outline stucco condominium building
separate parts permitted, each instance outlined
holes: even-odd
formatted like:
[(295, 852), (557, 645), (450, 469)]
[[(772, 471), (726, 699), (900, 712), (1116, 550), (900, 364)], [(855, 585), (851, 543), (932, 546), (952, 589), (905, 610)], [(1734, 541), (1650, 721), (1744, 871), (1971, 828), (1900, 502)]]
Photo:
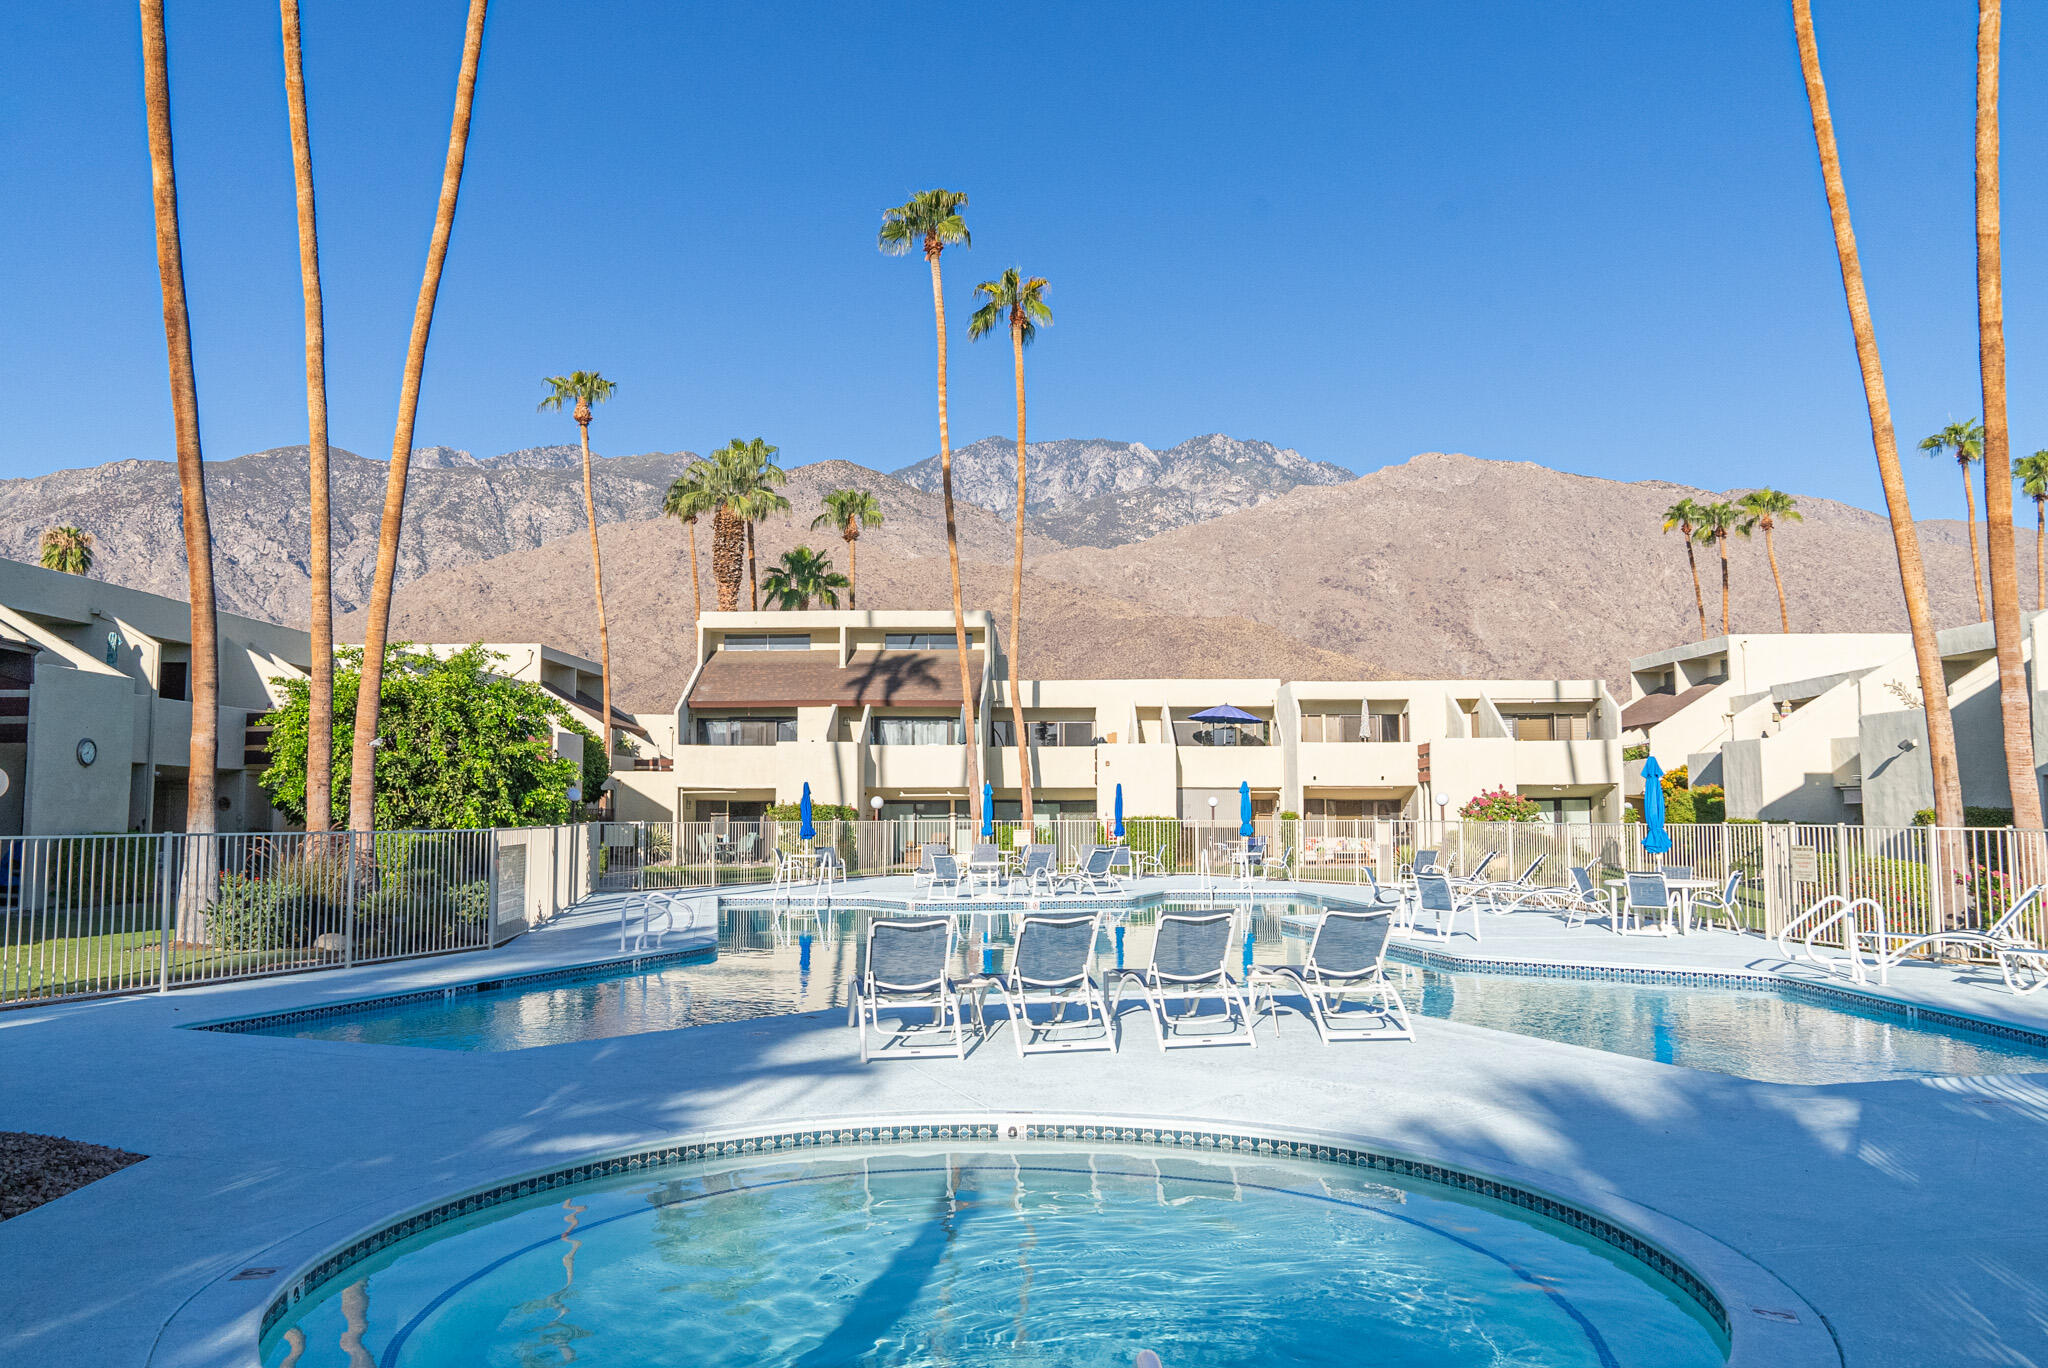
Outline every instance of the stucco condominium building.
[[(0, 559), (0, 776), (0, 836), (182, 830), (185, 824), (190, 735), (191, 612), (186, 601)], [(217, 617), (220, 690), (217, 729), (219, 831), (267, 831), (284, 827), (258, 782), (268, 764), (266, 716), (283, 698), (279, 680), (308, 677), (311, 657), (308, 632), (222, 612)], [(595, 732), (601, 691), (597, 664), (537, 643), (491, 644), (503, 673), (543, 685)], [(580, 759), (582, 742), (573, 732), (558, 728), (552, 738), (559, 754)], [(619, 730), (645, 743), (646, 729), (623, 714), (615, 719)]]
[[(1533, 797), (1554, 820), (1619, 820), (1621, 809), (1620, 707), (1599, 680), (1299, 681), (1272, 679), (1021, 680), (1036, 814), (1107, 815), (1120, 784), (1126, 816), (1175, 816), (1188, 820), (1237, 819), (1238, 786), (1248, 782), (1259, 814), (1290, 810), (1310, 818), (1435, 817), (1482, 791), (1501, 787)], [(795, 803), (807, 782), (816, 803), (846, 804), (886, 818), (964, 813), (968, 796), (962, 685), (950, 611), (705, 613), (697, 627), (697, 662), (670, 717), (641, 716), (657, 751), (620, 777), (618, 817), (657, 820), (754, 820), (771, 803)], [(989, 612), (968, 613), (969, 672), (982, 774), (992, 783), (998, 819), (1019, 816), (1021, 782), (1002, 646)], [(1249, 722), (1201, 723), (1193, 715), (1224, 704), (1252, 715)]]

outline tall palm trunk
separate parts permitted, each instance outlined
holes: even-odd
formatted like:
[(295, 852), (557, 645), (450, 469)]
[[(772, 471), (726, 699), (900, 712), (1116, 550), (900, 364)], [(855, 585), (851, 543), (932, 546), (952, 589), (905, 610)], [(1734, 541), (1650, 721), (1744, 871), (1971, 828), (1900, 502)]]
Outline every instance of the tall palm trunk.
[(1026, 402), (1023, 343), (1023, 318), (1021, 313), (1013, 316), (1012, 329), (1017, 429), (1016, 448), (1016, 477), (1011, 618), (1008, 648), (1008, 685), (1021, 791), (1021, 819), (1026, 832), (1034, 831), (1030, 758), (1019, 680), (1022, 578), (1025, 537), (1025, 510), (1027, 475), (1026, 440)]
[(2037, 528), (2036, 559), (2037, 563), (2037, 591), (2036, 604), (2037, 610), (2048, 608), (2048, 545), (2044, 545), (2044, 541), (2048, 541), (2048, 510), (2044, 510), (2044, 500), (2036, 496)]
[(166, 39), (163, 0), (140, 0), (147, 138), (151, 163), (155, 225), (190, 602), (190, 684), (191, 724), (188, 758), (186, 831), (211, 833), (217, 827), (218, 671), (217, 626), (208, 515), (189, 322), (184, 282), (169, 103)]
[(333, 826), (333, 653), (331, 531), (329, 456), (324, 365), (324, 308), (319, 267), (314, 187), (303, 68), (298, 0), (280, 0), (288, 114), (293, 151), (304, 314), (306, 388), (309, 427), (310, 551), (310, 688), (307, 739), (306, 830), (322, 832)]
[[(1973, 483), (1970, 472), (1970, 460), (1962, 457), (1959, 461), (1966, 495), (1966, 526), (1968, 533), (1974, 587), (1979, 613), (1979, 621), (1991, 620), (1983, 579), (1983, 555), (1978, 538), (1977, 517)], [(1987, 505), (1990, 499), (1987, 489)], [(1987, 462), (1987, 480), (1989, 475)]]
[(948, 421), (947, 340), (939, 249), (928, 239), (926, 253), (932, 279), (937, 345), (937, 391), (943, 508), (949, 561), (954, 628), (965, 727), (966, 773), (969, 813), (979, 827), (981, 816), (981, 791), (976, 704), (972, 689), (961, 582)]
[(744, 575), (744, 535), (739, 517), (721, 505), (714, 511), (711, 560), (719, 612), (732, 612), (738, 609), (740, 588)]
[(1730, 633), (1730, 563), (1727, 531), (1723, 529), (1714, 534), (1720, 560), (1721, 582), (1721, 617), (1724, 637)]
[(364, 640), (364, 650), (353, 737), (349, 827), (364, 833), (374, 828), (374, 749), (381, 702), (381, 686), (409, 461), (427, 345), (460, 188), (488, 0), (471, 0), (443, 177), (425, 270), (416, 304), (403, 377)]
[(1875, 454), (1887, 503), (1925, 707), (1937, 825), (1961, 827), (1963, 816), (1955, 737), (1940, 652), (1937, 647), (1922, 558), (1899, 462), (1894, 427), (1857, 250), (1812, 22), (1811, 0), (1792, 0), (1798, 48), (1852, 330), (1865, 391)]
[(1772, 574), (1781, 616), (1781, 632), (1789, 634), (1789, 618), (1781, 572), (1775, 556), (1772, 520), (1765, 518), (1759, 521), (1763, 532), (1768, 560)]
[(843, 532), (843, 538), (849, 547), (848, 607), (849, 611), (857, 609), (857, 547), (859, 535), (857, 526), (850, 524)]
[(693, 595), (693, 623), (701, 619), (702, 612), (698, 554), (695, 532), (697, 518), (693, 516), (685, 520), (688, 531), (691, 584)]
[(2000, 203), (2000, 136), (1998, 107), (2000, 80), (2001, 0), (1979, 0), (1976, 144), (1975, 148), (1977, 272), (1989, 573), (2006, 761), (2015, 828), (2030, 830), (2042, 827), (2042, 807), (2033, 744), (2031, 699), (2023, 653), (2012, 512), (2012, 480), (2007, 412), (2005, 340), (2003, 326)]
[(756, 555), (754, 523), (751, 518), (744, 521), (744, 531), (746, 554), (746, 570), (750, 594), (750, 610), (758, 612), (760, 608)]
[(614, 749), (612, 685), (609, 667), (608, 629), (604, 597), (601, 556), (592, 485), (591, 455), (588, 437), (589, 409), (587, 402), (579, 402), (575, 418), (578, 423), (581, 447), (583, 495), (592, 548), (594, 585), (600, 656), (601, 686), (601, 737), (608, 763)]
[(1700, 640), (1706, 640), (1708, 636), (1708, 620), (1705, 612), (1702, 585), (1697, 565), (1693, 529), (1690, 525), (1681, 524), (1680, 530), (1685, 542), (1700, 628)]

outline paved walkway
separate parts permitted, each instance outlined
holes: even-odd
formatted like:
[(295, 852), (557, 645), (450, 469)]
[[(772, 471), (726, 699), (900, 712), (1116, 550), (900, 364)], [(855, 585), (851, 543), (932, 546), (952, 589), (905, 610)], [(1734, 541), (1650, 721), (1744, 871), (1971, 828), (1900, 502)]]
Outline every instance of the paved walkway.
[[(186, 1023), (403, 991), (617, 954), (618, 900), (611, 897), (496, 952), (0, 1014), (0, 1129), (42, 1131), (118, 1146), (151, 1158), (0, 1227), (0, 1363), (76, 1368), (251, 1364), (255, 1318), (277, 1280), (225, 1281), (243, 1267), (294, 1268), (383, 1217), (436, 1194), (587, 1156), (711, 1128), (863, 1116), (1045, 1113), (1169, 1117), (1313, 1131), (1520, 1174), (1630, 1217), (1687, 1254), (1724, 1245), (1762, 1267), (1742, 1287), (1764, 1298), (1779, 1277), (1803, 1322), (1785, 1329), (1733, 1304), (1751, 1363), (1790, 1363), (1820, 1345), (1857, 1368), (1915, 1364), (2048, 1365), (2048, 1240), (2034, 1214), (2048, 1207), (2048, 1076), (1793, 1087), (1752, 1082), (1437, 1020), (1422, 1020), (1417, 1043), (1324, 1048), (1293, 1018), (1257, 1048), (1160, 1055), (1140, 1018), (1126, 1019), (1123, 1053), (1017, 1058), (1000, 1037), (965, 1060), (861, 1066), (842, 1012), (822, 1012), (491, 1055), (190, 1031)], [(1780, 968), (1773, 944), (1725, 933), (1671, 941), (1556, 929), (1544, 917), (1486, 921), (1483, 954), (1609, 963)], [(1894, 990), (1989, 1016), (2042, 1020), (2041, 1008), (1930, 968)], [(1469, 954), (1463, 935), (1441, 947)]]

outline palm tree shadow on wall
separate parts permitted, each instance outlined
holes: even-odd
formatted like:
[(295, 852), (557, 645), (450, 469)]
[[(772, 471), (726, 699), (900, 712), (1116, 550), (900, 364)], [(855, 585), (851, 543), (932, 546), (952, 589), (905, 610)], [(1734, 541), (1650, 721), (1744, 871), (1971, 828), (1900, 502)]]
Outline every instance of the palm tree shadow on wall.
[(901, 693), (908, 689), (936, 688), (941, 682), (929, 655), (879, 652), (857, 669), (854, 679), (856, 689), (855, 700), (858, 705), (877, 700), (886, 706), (895, 706)]

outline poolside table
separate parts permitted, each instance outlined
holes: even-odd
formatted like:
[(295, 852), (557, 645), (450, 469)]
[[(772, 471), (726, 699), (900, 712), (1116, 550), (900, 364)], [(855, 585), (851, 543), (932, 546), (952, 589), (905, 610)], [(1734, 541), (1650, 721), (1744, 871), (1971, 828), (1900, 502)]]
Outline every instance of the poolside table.
[[(1675, 934), (1689, 934), (1692, 917), (1692, 897), (1696, 892), (1719, 888), (1720, 880), (1699, 877), (1679, 878), (1666, 876), (1666, 884), (1673, 896), (1673, 916), (1655, 933), (1667, 936), (1674, 934), (1672, 920), (1678, 923)], [(1605, 886), (1619, 891), (1619, 898), (1625, 898), (1627, 880), (1625, 876), (1602, 880)], [(1617, 917), (1614, 927), (1615, 934), (1650, 934), (1641, 930), (1631, 933), (1621, 931)]]

